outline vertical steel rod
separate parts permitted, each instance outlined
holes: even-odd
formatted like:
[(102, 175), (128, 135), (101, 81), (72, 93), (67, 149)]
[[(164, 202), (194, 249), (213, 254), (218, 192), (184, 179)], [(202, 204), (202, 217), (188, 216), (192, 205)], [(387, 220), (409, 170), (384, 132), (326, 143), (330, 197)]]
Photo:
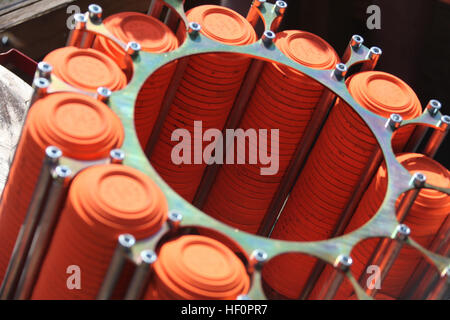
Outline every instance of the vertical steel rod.
[(450, 282), (450, 269), (446, 268), (442, 274), (436, 285), (432, 290), (427, 297), (427, 300), (439, 300), (443, 298), (449, 286)]
[(45, 205), (42, 210), (42, 214), (33, 239), (24, 268), (19, 281), (15, 295), (15, 299), (25, 300), (30, 298), (47, 250), (52, 238), (55, 227), (64, 202), (68, 186), (72, 176), (71, 170), (65, 166), (57, 166), (54, 171), (48, 197), (47, 197)]
[(152, 154), (154, 148), (160, 136), (161, 131), (171, 107), (177, 91), (189, 62), (189, 56), (178, 60), (177, 66), (173, 77), (169, 86), (162, 104), (160, 112), (154, 127), (148, 143), (145, 149), (145, 153), (149, 159)]
[(334, 271), (325, 284), (321, 289), (318, 296), (318, 300), (332, 300), (335, 296), (337, 292), (345, 277), (345, 273), (349, 272), (351, 266), (353, 262), (351, 257), (344, 255), (340, 255), (336, 260), (334, 264)]
[[(405, 225), (399, 225), (397, 228), (394, 239), (387, 239), (374, 254), (372, 261), (368, 265), (377, 265), (380, 269), (380, 283), (383, 282), (398, 256), (403, 245), (409, 237), (410, 233), (410, 229)], [(362, 277), (361, 286), (366, 287), (366, 293), (372, 297), (376, 294), (378, 289), (374, 287), (374, 288), (367, 287), (368, 278), (368, 274), (363, 273)]]
[[(264, 61), (258, 60), (253, 60), (250, 66), (242, 85), (239, 93), (225, 125), (224, 130), (229, 129), (236, 129), (239, 125), (255, 87), (264, 66)], [(218, 164), (212, 164), (206, 168), (204, 175), (200, 184), (193, 202), (193, 205), (201, 209), (204, 205), (217, 175), (220, 165)], [(224, 144), (224, 141), (221, 142), (224, 147), (224, 159), (226, 156), (226, 152), (229, 146)]]
[(289, 193), (294, 185), (298, 175), (305, 163), (310, 152), (328, 113), (335, 98), (335, 94), (328, 90), (325, 90), (314, 112), (312, 119), (308, 125), (308, 128), (297, 147), (290, 164), (270, 205), (260, 226), (257, 234), (266, 237), (270, 236), (279, 214)]
[(51, 183), (51, 172), (54, 167), (58, 165), (59, 160), (62, 156), (61, 150), (54, 146), (46, 147), (45, 156), (41, 170), (27, 213), (25, 220), (20, 229), (11, 258), (10, 259), (7, 269), (0, 291), (0, 299), (8, 299), (12, 298), (18, 282), (30, 248), (37, 225), (41, 216), (42, 208), (48, 193)]
[(148, 284), (150, 279), (152, 265), (156, 262), (157, 256), (155, 252), (151, 250), (143, 250), (140, 255), (140, 262), (136, 268), (125, 296), (125, 300), (136, 300), (141, 299)]
[(117, 284), (120, 278), (126, 262), (131, 254), (131, 248), (135, 245), (136, 241), (132, 235), (127, 234), (119, 235), (118, 243), (107, 272), (101, 287), (97, 296), (97, 300), (107, 300), (111, 299)]
[(444, 115), (443, 117), (442, 115), (439, 125), (439, 129), (435, 130), (434, 131), (427, 144), (423, 153), (428, 156), (432, 158), (436, 155), (437, 152), (447, 135), (449, 131), (450, 125), (450, 116), (446, 115)]

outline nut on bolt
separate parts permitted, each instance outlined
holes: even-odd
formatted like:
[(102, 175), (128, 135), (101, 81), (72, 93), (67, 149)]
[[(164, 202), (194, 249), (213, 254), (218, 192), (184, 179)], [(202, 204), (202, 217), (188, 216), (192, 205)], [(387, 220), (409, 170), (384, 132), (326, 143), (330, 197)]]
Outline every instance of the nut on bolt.
[(372, 60), (378, 59), (381, 55), (382, 54), (382, 50), (378, 47), (373, 46), (375, 47), (371, 47), (369, 51), (369, 59)]
[(169, 226), (173, 229), (175, 229), (179, 227), (183, 219), (183, 215), (180, 213), (175, 211), (171, 211), (170, 213), (169, 211), (168, 218)]
[(111, 163), (116, 164), (122, 164), (125, 158), (125, 152), (120, 149), (112, 149), (110, 153), (110, 159)]
[(389, 128), (394, 131), (398, 129), (401, 125), (403, 121), (403, 119), (401, 115), (397, 114), (392, 114), (386, 123), (386, 128)]
[(112, 93), (108, 88), (104, 87), (99, 87), (97, 90), (97, 100), (104, 102), (107, 102), (109, 99)]
[(268, 259), (268, 254), (264, 251), (260, 249), (257, 249), (253, 251), (250, 257), (250, 261), (254, 268), (261, 270), (264, 264)]
[(157, 254), (152, 250), (143, 250), (140, 254), (140, 258), (143, 263), (150, 265), (156, 262), (157, 260)]
[(76, 24), (75, 25), (75, 29), (85, 29), (87, 21), (87, 19), (85, 15), (80, 13), (78, 13), (74, 15), (74, 19)]
[(126, 49), (127, 54), (128, 54), (133, 58), (137, 57), (137, 56), (141, 50), (141, 46), (139, 43), (132, 41), (127, 44)]
[(37, 68), (39, 76), (39, 77), (43, 78), (50, 79), (51, 73), (53, 69), (53, 67), (48, 63), (44, 61), (42, 61), (38, 63)]
[(45, 150), (46, 158), (50, 160), (51, 162), (55, 163), (61, 158), (63, 154), (61, 150), (58, 147), (54, 146), (48, 146)]
[(344, 79), (346, 75), (348, 70), (347, 66), (343, 63), (338, 63), (337, 65), (336, 63), (335, 69), (333, 72), (333, 73), (335, 77), (338, 81), (342, 81)]
[(275, 6), (275, 11), (277, 15), (283, 15), (285, 12), (288, 5), (287, 4), (285, 1), (276, 1)]
[(442, 107), (442, 105), (438, 100), (432, 99), (434, 100), (430, 100), (426, 108), (431, 116), (435, 117), (438, 114)]
[(102, 14), (103, 10), (102, 10), (101, 6), (100, 6), (96, 4), (92, 4), (88, 6), (89, 16), (92, 21), (96, 23), (97, 23), (101, 22), (102, 18)]
[(191, 38), (196, 38), (201, 30), (201, 25), (199, 23), (195, 22), (190, 22), (188, 32)]
[(353, 263), (353, 261), (351, 257), (347, 255), (339, 255), (336, 259), (333, 265), (334, 265), (334, 267), (340, 271), (345, 273), (346, 272), (349, 270)]
[(397, 226), (395, 237), (396, 240), (402, 241), (406, 241), (409, 236), (410, 236), (411, 232), (410, 228), (406, 225), (404, 224), (399, 224), (401, 225)]
[(419, 172), (415, 172), (417, 173), (414, 173), (412, 180), (415, 187), (416, 188), (422, 188), (425, 184), (427, 178), (425, 174)]
[(121, 246), (126, 249), (130, 249), (135, 245), (136, 241), (135, 237), (133, 235), (129, 234), (123, 234), (119, 236), (118, 241)]
[(364, 42), (364, 40), (362, 36), (356, 34), (352, 36), (350, 44), (351, 48), (356, 51), (357, 50), (361, 47)]
[(262, 40), (263, 43), (266, 47), (270, 47), (273, 43), (276, 37), (276, 35), (273, 31), (269, 30), (267, 30), (263, 33)]
[(441, 118), (439, 125), (440, 128), (446, 130), (449, 128), (450, 124), (450, 116), (448, 115), (443, 115)]

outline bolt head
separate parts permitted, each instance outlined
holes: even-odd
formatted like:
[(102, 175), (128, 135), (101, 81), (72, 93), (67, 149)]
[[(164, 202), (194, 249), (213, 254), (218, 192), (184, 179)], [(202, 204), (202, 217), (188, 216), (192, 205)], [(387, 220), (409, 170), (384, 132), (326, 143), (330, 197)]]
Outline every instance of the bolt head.
[(145, 250), (141, 252), (140, 256), (142, 261), (147, 264), (153, 264), (157, 259), (157, 254), (152, 250)]
[(130, 248), (134, 246), (136, 242), (136, 240), (133, 235), (127, 234), (123, 234), (121, 235), (120, 235), (118, 240), (121, 245), (126, 248)]
[(171, 220), (173, 222), (181, 222), (183, 218), (182, 214), (174, 211), (171, 211), (169, 214), (169, 220)]

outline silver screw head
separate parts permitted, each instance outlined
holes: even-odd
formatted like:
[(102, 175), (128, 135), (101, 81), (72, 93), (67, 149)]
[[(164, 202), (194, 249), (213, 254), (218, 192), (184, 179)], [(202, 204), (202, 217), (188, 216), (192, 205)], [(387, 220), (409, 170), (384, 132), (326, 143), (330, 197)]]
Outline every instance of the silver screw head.
[(130, 248), (134, 246), (136, 242), (136, 241), (135, 237), (129, 234), (123, 234), (119, 236), (118, 240), (121, 245), (126, 248)]

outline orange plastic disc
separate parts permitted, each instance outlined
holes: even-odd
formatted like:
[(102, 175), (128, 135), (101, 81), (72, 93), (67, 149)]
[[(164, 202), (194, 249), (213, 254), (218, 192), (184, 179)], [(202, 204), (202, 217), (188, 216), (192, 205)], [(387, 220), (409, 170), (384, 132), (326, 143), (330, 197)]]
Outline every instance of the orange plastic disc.
[(187, 13), (187, 17), (189, 21), (199, 23), (201, 26), (201, 33), (214, 40), (230, 45), (243, 45), (255, 42), (257, 38), (254, 29), (246, 19), (236, 12), (225, 7), (212, 5), (203, 5), (194, 8)]
[(216, 240), (202, 236), (193, 236), (189, 235), (170, 242), (162, 246), (157, 263), (155, 265), (155, 271), (159, 280), (164, 283), (164, 286), (176, 295), (187, 298), (196, 299), (235, 299), (238, 295), (246, 293), (249, 287), (249, 277), (243, 264), (229, 248)]
[(353, 97), (363, 106), (369, 110), (383, 117), (388, 118), (394, 113), (400, 114), (405, 119), (411, 119), (420, 115), (422, 111), (420, 102), (413, 90), (402, 80), (395, 76), (384, 72), (374, 71), (370, 71), (357, 74), (348, 79), (348, 88)]
[[(141, 46), (142, 50), (155, 53), (169, 52), (177, 48), (179, 44), (177, 39), (171, 30), (165, 24), (153, 17), (141, 13), (133, 12), (123, 12), (110, 16), (104, 20), (105, 27), (119, 40), (125, 43), (132, 41), (138, 42)], [(98, 40), (102, 47), (108, 49), (109, 53), (116, 57), (122, 57), (124, 54), (124, 50), (114, 43), (103, 37), (99, 37)]]
[(30, 110), (26, 124), (26, 129), (43, 150), (48, 146), (53, 145), (59, 147), (65, 156), (81, 160), (92, 160), (104, 157), (108, 157), (111, 150), (121, 146), (124, 138), (124, 133), (122, 125), (119, 118), (103, 103), (85, 95), (74, 93), (55, 93), (47, 96), (37, 101)]
[(52, 65), (55, 75), (74, 87), (90, 92), (96, 92), (98, 87), (105, 87), (113, 91), (121, 89), (125, 86), (127, 81), (125, 75), (122, 71), (111, 58), (99, 51), (92, 49), (82, 49), (74, 47), (64, 47), (53, 51), (44, 58), (45, 61)]
[[(290, 30), (278, 33), (275, 42), (276, 46), (288, 57), (294, 61), (302, 65), (317, 69), (332, 69), (338, 63), (339, 59), (334, 49), (324, 40), (318, 36), (308, 32), (295, 30)], [(282, 74), (302, 79), (307, 78), (303, 73), (283, 65), (273, 64)], [(319, 83), (315, 83), (314, 80), (309, 80), (312, 86), (322, 87)]]

